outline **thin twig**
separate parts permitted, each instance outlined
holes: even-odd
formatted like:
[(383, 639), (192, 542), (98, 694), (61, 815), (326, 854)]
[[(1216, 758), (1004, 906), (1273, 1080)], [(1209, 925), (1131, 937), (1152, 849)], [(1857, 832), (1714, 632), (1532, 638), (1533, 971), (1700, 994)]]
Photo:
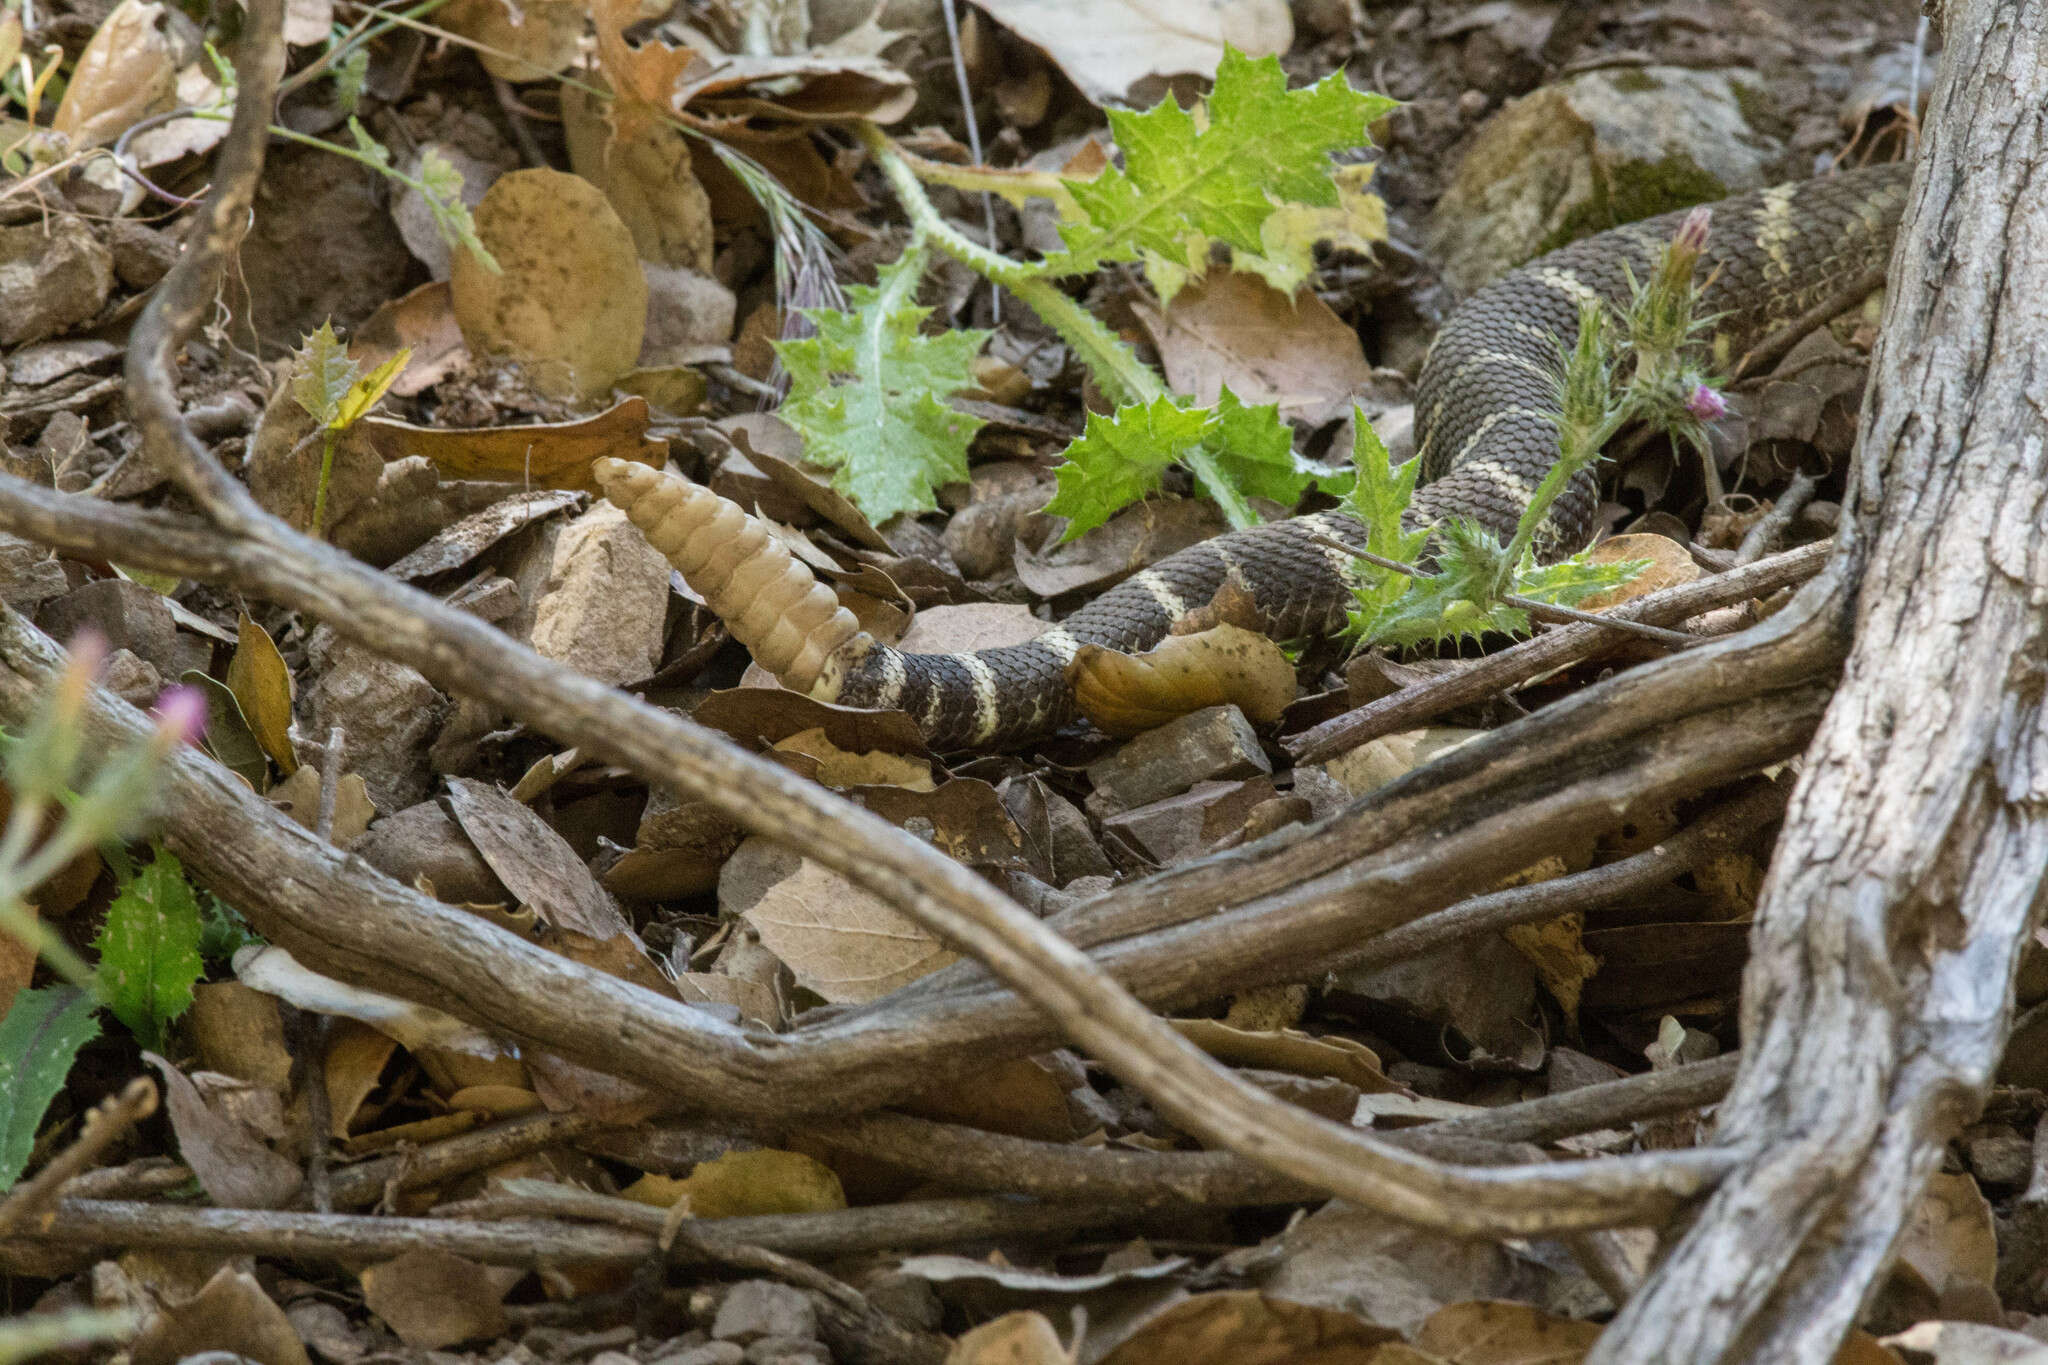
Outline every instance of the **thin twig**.
[(1734, 556), (1737, 565), (1753, 564), (1763, 555), (1772, 551), (1798, 514), (1810, 502), (1818, 488), (1818, 480), (1803, 469), (1795, 471), (1786, 488), (1775, 501), (1770, 510), (1755, 523), (1745, 535)]

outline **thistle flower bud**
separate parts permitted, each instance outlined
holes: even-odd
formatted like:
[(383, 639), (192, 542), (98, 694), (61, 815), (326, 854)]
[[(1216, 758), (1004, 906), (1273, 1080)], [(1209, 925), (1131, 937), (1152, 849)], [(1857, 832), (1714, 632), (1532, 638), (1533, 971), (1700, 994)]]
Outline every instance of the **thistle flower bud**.
[(1686, 410), (1694, 417), (1702, 421), (1714, 421), (1726, 415), (1728, 409), (1724, 395), (1704, 384), (1696, 384), (1685, 403)]
[(158, 698), (154, 708), (157, 724), (151, 746), (165, 752), (175, 745), (197, 743), (204, 734), (209, 715), (206, 697), (198, 687), (187, 685), (178, 685), (166, 689)]

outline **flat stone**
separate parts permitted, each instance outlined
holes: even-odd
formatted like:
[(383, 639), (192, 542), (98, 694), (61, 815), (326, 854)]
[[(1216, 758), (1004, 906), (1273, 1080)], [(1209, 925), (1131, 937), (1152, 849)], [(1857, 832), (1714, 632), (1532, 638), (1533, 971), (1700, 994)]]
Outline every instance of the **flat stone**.
[(106, 225), (107, 241), (114, 271), (123, 284), (135, 290), (147, 289), (160, 281), (177, 261), (181, 250), (179, 242), (169, 234), (131, 219), (116, 219)]
[(1115, 815), (1102, 822), (1105, 834), (1121, 834), (1163, 866), (1185, 861), (1205, 853), (1213, 843), (1242, 826), (1253, 808), (1277, 795), (1272, 779), (1263, 776), (1247, 780), (1202, 782), (1186, 792)]
[(156, 667), (159, 672), (171, 677), (181, 670), (181, 652), (177, 649), (175, 620), (163, 597), (138, 583), (112, 577), (89, 583), (44, 604), (38, 617), (44, 631), (63, 643), (88, 626), (103, 635), (111, 649), (127, 649)]
[(752, 1342), (744, 1352), (744, 1365), (833, 1365), (829, 1350), (821, 1343), (812, 1339), (781, 1337), (765, 1337)]
[(669, 591), (669, 564), (610, 502), (600, 502), (565, 526), (555, 540), (548, 577), (536, 604), (530, 641), (538, 653), (603, 682), (618, 685), (649, 677), (660, 663)]
[(1547, 250), (1618, 224), (1769, 184), (1784, 147), (1752, 127), (1744, 107), (1762, 98), (1763, 79), (1750, 70), (1701, 71), (1655, 66), (1591, 71), (1545, 86), (1509, 104), (1479, 126), (1427, 225), (1423, 243), (1453, 289), (1467, 293)]
[(107, 302), (114, 279), (112, 256), (84, 219), (71, 215), (58, 215), (12, 228), (0, 228), (0, 347), (9, 347), (63, 333), (94, 318)]
[(741, 1365), (746, 1356), (745, 1348), (731, 1341), (715, 1341), (692, 1346), (675, 1353), (657, 1356), (651, 1365)]
[(438, 899), (457, 904), (505, 903), (514, 899), (479, 851), (440, 802), (429, 799), (377, 820), (349, 850), (391, 878), (409, 886), (424, 876), (431, 884)]
[(771, 1280), (746, 1280), (733, 1285), (720, 1304), (710, 1332), (715, 1340), (736, 1342), (744, 1346), (766, 1338), (793, 1338), (804, 1342), (817, 1338), (816, 1311), (807, 1296), (797, 1289)]
[(62, 566), (47, 547), (9, 533), (0, 532), (0, 601), (18, 610), (33, 612), (38, 604), (65, 593), (69, 588), (69, 581)]
[(396, 811), (423, 801), (434, 787), (434, 778), (427, 751), (449, 708), (448, 701), (421, 673), (337, 637), (323, 626), (311, 646), (315, 681), (301, 697), (301, 713), (308, 721), (302, 732), (322, 743), (334, 724), (345, 729), (345, 768), (361, 775), (378, 810)]
[(1086, 769), (1095, 790), (1088, 800), (1089, 811), (1100, 819), (1187, 791), (1198, 782), (1271, 774), (1271, 766), (1250, 723), (1235, 705), (1224, 705), (1193, 712), (1138, 736)]
[(1970, 1168), (1981, 1183), (2012, 1187), (2026, 1186), (2031, 1176), (2033, 1163), (2033, 1143), (2014, 1131), (2009, 1130), (1967, 1138), (1962, 1146)]

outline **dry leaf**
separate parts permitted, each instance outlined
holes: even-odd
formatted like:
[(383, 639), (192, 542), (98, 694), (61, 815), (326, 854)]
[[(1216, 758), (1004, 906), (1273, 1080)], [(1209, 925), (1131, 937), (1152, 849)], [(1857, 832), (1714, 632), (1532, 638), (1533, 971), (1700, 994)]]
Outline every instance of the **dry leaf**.
[(453, 0), (436, 18), (453, 32), (479, 43), (478, 57), (488, 73), (508, 82), (532, 82), (560, 74), (575, 61), (583, 33), (583, 6), (572, 0)]
[(601, 942), (630, 932), (630, 926), (567, 841), (536, 814), (489, 785), (465, 779), (449, 779), (450, 809), (465, 833), (506, 887), (550, 924)]
[(850, 752), (835, 745), (827, 736), (823, 727), (814, 727), (783, 738), (771, 746), (771, 753), (788, 755), (804, 761), (790, 765), (823, 785), (839, 789), (875, 785), (891, 786), (927, 793), (936, 789), (929, 760), (885, 751)]
[(346, 1140), (351, 1134), (363, 1105), (375, 1088), (397, 1045), (390, 1036), (360, 1021), (345, 1018), (332, 1021), (323, 1067), (330, 1119), (330, 1137)]
[[(875, 897), (815, 861), (805, 858), (789, 873), (768, 887), (744, 913), (767, 948), (790, 967), (799, 983), (831, 1003), (865, 1003), (952, 962), (958, 956), (935, 937)], [(727, 869), (739, 862), (749, 846), (744, 844)]]
[(1556, 1317), (1533, 1306), (1516, 1302), (1469, 1301), (1445, 1306), (1429, 1318), (1418, 1331), (1412, 1344), (1454, 1365), (1577, 1365), (1601, 1333), (1599, 1325)]
[(614, 133), (606, 118), (605, 105), (588, 92), (564, 86), (562, 96), (563, 121), (572, 169), (600, 188), (632, 234), (641, 259), (663, 265), (682, 266), (707, 274), (712, 270), (714, 251), (710, 198), (694, 173), (692, 153), (684, 134), (669, 124), (645, 123), (624, 134)]
[(251, 988), (275, 996), (302, 1009), (361, 1020), (393, 1038), (413, 1052), (440, 1049), (485, 1059), (509, 1058), (511, 1054), (486, 1032), (433, 1008), (336, 981), (304, 968), (285, 950), (273, 945), (246, 948), (236, 953), (233, 964), (237, 979)]
[(416, 1250), (363, 1270), (360, 1276), (365, 1304), (414, 1350), (438, 1350), (473, 1338), (497, 1336), (506, 1326), (501, 1300), (511, 1285), (501, 1273), (446, 1251)]
[(1076, 1137), (1074, 1120), (1067, 1099), (1068, 1085), (1044, 1063), (1034, 1058), (1015, 1058), (974, 1071), (899, 1103), (898, 1108), (916, 1116), (1003, 1134), (1045, 1141), (1066, 1142)]
[(502, 269), (494, 274), (468, 249), (455, 253), (449, 282), (455, 315), (471, 352), (479, 356), (502, 356), (521, 364), (535, 387), (560, 397), (599, 398), (638, 361), (647, 312), (647, 287), (632, 236), (599, 189), (580, 177), (545, 168), (511, 172), (494, 183), (475, 213), (477, 235)]
[(1584, 913), (1573, 912), (1541, 923), (1510, 926), (1502, 932), (1507, 941), (1535, 967), (1539, 980), (1561, 1007), (1567, 1019), (1576, 1019), (1584, 984), (1600, 970), (1601, 962), (1583, 947)]
[(831, 1212), (848, 1207), (840, 1179), (829, 1167), (802, 1153), (778, 1149), (738, 1150), (697, 1165), (688, 1178), (674, 1182), (668, 1204), (685, 1197), (691, 1216), (705, 1219), (780, 1214)]
[(417, 583), (468, 565), (506, 537), (578, 503), (577, 494), (567, 490), (548, 490), (511, 496), (448, 527), (384, 571), (392, 577)]
[(1398, 1340), (1400, 1334), (1348, 1313), (1270, 1297), (1254, 1291), (1228, 1291), (1200, 1294), (1175, 1304), (1145, 1323), (1104, 1358), (1101, 1365), (1372, 1365), (1378, 1345)]
[(379, 305), (350, 338), (349, 355), (367, 371), (373, 371), (403, 350), (412, 352), (409, 362), (387, 391), (396, 397), (414, 397), (470, 363), (468, 349), (454, 315), (451, 294), (447, 280), (435, 280)]
[(674, 982), (675, 995), (686, 1003), (728, 1008), (743, 1020), (751, 1020), (774, 1030), (783, 1024), (782, 1011), (773, 991), (760, 982), (715, 972), (688, 972), (678, 974)]
[(295, 691), (291, 672), (268, 633), (244, 611), (238, 614), (238, 646), (228, 665), (225, 681), (240, 705), (244, 717), (257, 740), (288, 777), (299, 767), (289, 733), (292, 720)]
[(303, 1180), (298, 1165), (274, 1151), (243, 1124), (210, 1106), (187, 1075), (163, 1058), (146, 1050), (141, 1056), (163, 1076), (165, 1105), (177, 1136), (180, 1153), (215, 1205), (225, 1208), (280, 1208), (298, 1192)]
[(1294, 1030), (1255, 1032), (1231, 1027), (1213, 1019), (1184, 1019), (1169, 1021), (1186, 1038), (1218, 1061), (1315, 1077), (1331, 1077), (1369, 1093), (1393, 1091), (1401, 1089), (1383, 1073), (1378, 1055), (1364, 1045), (1343, 1037), (1316, 1037)]
[(268, 1365), (309, 1365), (306, 1350), (284, 1312), (267, 1296), (252, 1274), (231, 1265), (222, 1265), (192, 1301), (167, 1306), (134, 1341), (128, 1352), (133, 1365), (166, 1365), (205, 1353), (223, 1352)]
[(1992, 1211), (1971, 1175), (1937, 1172), (1931, 1179), (1898, 1246), (1898, 1267), (1915, 1273), (1937, 1297), (1953, 1280), (1968, 1279), (1990, 1286), (1996, 1279), (1997, 1246)]
[(1612, 537), (1595, 547), (1587, 557), (1592, 563), (1607, 564), (1634, 561), (1647, 561), (1646, 566), (1628, 583), (1588, 597), (1579, 604), (1581, 610), (1600, 611), (1665, 588), (1697, 580), (1703, 573), (1684, 545), (1670, 538), (1652, 533), (1632, 533)]
[(1221, 625), (1195, 634), (1169, 636), (1144, 654), (1128, 655), (1094, 645), (1082, 645), (1065, 670), (1080, 711), (1111, 736), (1130, 736), (1193, 712), (1220, 704), (1235, 703), (1254, 724), (1276, 722), (1297, 691), (1294, 667), (1280, 648), (1264, 635), (1231, 625)]
[(1294, 40), (1291, 16), (1286, 0), (1210, 0), (1196, 5), (1184, 0), (981, 0), (980, 6), (1005, 27), (1043, 49), (1086, 96), (1097, 105), (1125, 104), (1133, 85), (1146, 77), (1213, 76), (1227, 44), (1252, 57), (1285, 53)]
[(1162, 366), (1173, 389), (1204, 406), (1213, 405), (1225, 385), (1248, 406), (1277, 402), (1281, 418), (1319, 425), (1349, 413), (1353, 396), (1373, 379), (1357, 331), (1307, 288), (1290, 295), (1243, 271), (1212, 270), (1180, 290), (1163, 310), (1147, 302), (1132, 305), (1159, 348)]
[(667, 461), (667, 442), (647, 434), (652, 418), (645, 398), (630, 397), (591, 417), (560, 423), (539, 423), (487, 428), (427, 428), (380, 417), (367, 418), (354, 429), (362, 431), (377, 454), (387, 462), (417, 455), (429, 459), (445, 477), (495, 479), (518, 483), (524, 487), (596, 491), (589, 468), (597, 458), (609, 456), (659, 467)]
[(945, 1360), (945, 1365), (1074, 1365), (1074, 1357), (1066, 1350), (1051, 1323), (1038, 1312), (1019, 1311), (1010, 1313), (974, 1328), (958, 1337)]
[(53, 129), (66, 137), (75, 151), (110, 143), (140, 120), (176, 107), (177, 61), (163, 26), (167, 22), (165, 6), (152, 0), (123, 0), (101, 24), (80, 55), (51, 124)]
[(284, 1093), (289, 1088), (293, 1060), (284, 1043), (282, 1020), (276, 998), (233, 981), (220, 983), (202, 983), (196, 986), (189, 1023), (199, 1058), (206, 1068)]
[[(347, 848), (363, 835), (377, 814), (363, 777), (356, 773), (344, 773), (336, 784), (336, 802), (328, 838), (336, 847)], [(285, 780), (266, 793), (266, 799), (304, 828), (311, 830), (316, 827), (322, 778), (318, 769), (310, 765), (301, 765)]]

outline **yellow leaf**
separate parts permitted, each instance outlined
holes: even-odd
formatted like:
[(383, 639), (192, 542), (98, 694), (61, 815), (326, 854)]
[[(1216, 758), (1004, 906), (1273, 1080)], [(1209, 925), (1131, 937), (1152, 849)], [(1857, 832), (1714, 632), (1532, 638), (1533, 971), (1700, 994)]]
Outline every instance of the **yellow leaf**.
[(688, 1195), (688, 1184), (685, 1179), (656, 1173), (648, 1173), (619, 1192), (621, 1197), (657, 1208), (670, 1208)]
[(239, 645), (227, 668), (227, 683), (258, 743), (288, 777), (298, 766), (289, 734), (293, 707), (293, 684), (290, 671), (269, 635), (244, 612), (238, 618)]
[(1066, 671), (1080, 709), (1096, 725), (1111, 735), (1133, 735), (1185, 714), (1227, 702), (1236, 704), (1254, 724), (1274, 722), (1296, 694), (1294, 667), (1275, 643), (1253, 631), (1226, 624), (1190, 635), (1171, 636), (1143, 654), (1129, 655), (1084, 644)]
[(382, 399), (408, 363), (412, 353), (408, 346), (390, 357), (371, 372), (358, 379), (345, 394), (330, 425), (332, 430), (341, 430), (361, 419)]
[(837, 1211), (848, 1205), (837, 1173), (810, 1157), (788, 1150), (761, 1149), (733, 1152), (709, 1162), (700, 1163), (681, 1185), (695, 1217), (707, 1218)]

